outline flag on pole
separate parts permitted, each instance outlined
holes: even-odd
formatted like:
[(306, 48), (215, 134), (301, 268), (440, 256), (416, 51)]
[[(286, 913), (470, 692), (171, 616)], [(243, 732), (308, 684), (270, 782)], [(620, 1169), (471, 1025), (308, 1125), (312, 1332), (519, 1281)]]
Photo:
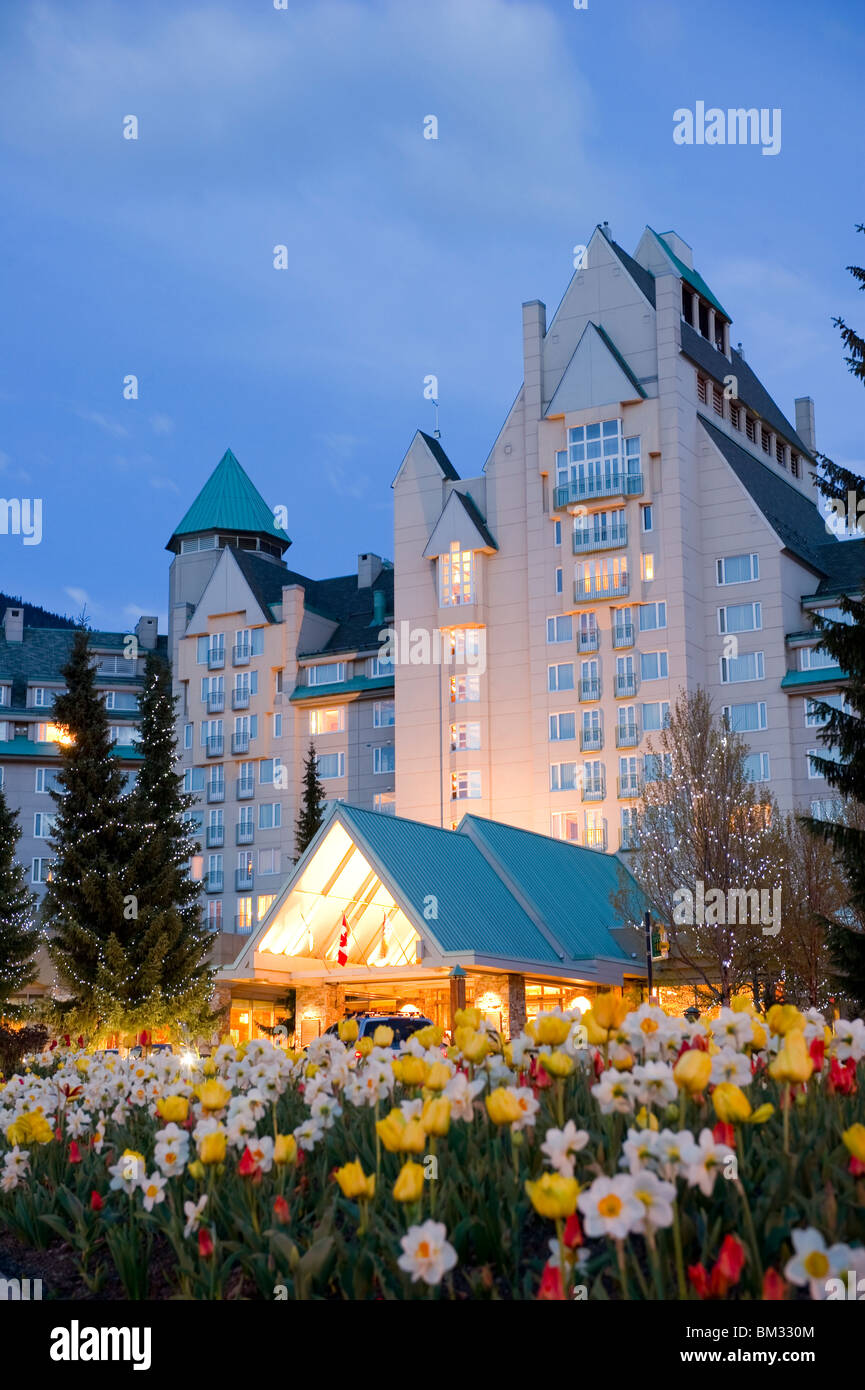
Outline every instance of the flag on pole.
[(343, 914), (342, 921), (342, 930), (339, 943), (338, 958), (339, 965), (344, 967), (347, 961), (348, 925), (346, 921), (345, 914)]

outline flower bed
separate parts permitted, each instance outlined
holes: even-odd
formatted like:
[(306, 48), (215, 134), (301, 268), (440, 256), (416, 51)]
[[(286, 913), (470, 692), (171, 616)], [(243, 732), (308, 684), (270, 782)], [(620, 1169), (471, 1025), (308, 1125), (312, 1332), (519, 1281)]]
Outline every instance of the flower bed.
[(690, 1024), (647, 1004), (627, 1014), (623, 1001), (608, 994), (587, 1014), (542, 1014), (525, 1034), (505, 1045), (473, 1009), (462, 1012), (447, 1057), (436, 1028), (424, 1028), (394, 1053), (386, 1029), (355, 1047), (356, 1024), (341, 1025), (341, 1039), (325, 1035), (300, 1054), (258, 1040), (238, 1049), (225, 1044), (207, 1061), (161, 1054), (135, 1059), (53, 1045), (0, 1087), (0, 1230), (38, 1250), (60, 1238), (74, 1255), (82, 1285), (97, 1297), (110, 1278), (132, 1299), (151, 1295), (151, 1263), (160, 1267), (159, 1287), (192, 1299), (414, 1298), (841, 1298), (865, 1273), (865, 1132), (862, 1093), (865, 1022), (837, 1022), (831, 1032), (820, 1014), (777, 1005), (762, 1019), (740, 1000), (713, 1020)]

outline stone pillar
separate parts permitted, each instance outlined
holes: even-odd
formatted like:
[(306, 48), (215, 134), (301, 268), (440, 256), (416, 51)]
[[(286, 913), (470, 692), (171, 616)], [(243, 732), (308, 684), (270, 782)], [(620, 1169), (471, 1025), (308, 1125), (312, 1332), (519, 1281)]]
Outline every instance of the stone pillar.
[(230, 1019), (231, 991), (230, 985), (218, 983), (214, 985), (213, 998), (213, 1008), (219, 1015), (211, 1040), (212, 1046), (215, 1040), (217, 1045), (223, 1036), (228, 1034)]
[(449, 981), (450, 992), (449, 1003), (449, 1029), (452, 1034), (455, 1027), (454, 1016), (457, 1011), (466, 1008), (466, 982), (465, 975), (461, 973), (458, 977), (451, 974)]
[(527, 1013), (525, 983), (525, 978), (522, 974), (509, 973), (507, 977), (507, 1036), (514, 1039), (525, 1027), (527, 1019)]

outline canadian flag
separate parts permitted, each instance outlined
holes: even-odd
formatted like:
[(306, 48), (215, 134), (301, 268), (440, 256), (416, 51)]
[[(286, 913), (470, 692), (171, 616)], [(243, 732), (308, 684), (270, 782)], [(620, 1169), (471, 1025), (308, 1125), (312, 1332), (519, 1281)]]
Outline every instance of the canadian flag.
[(339, 943), (338, 958), (338, 963), (344, 967), (347, 961), (348, 926), (346, 921), (345, 914), (343, 914), (342, 921), (342, 930)]

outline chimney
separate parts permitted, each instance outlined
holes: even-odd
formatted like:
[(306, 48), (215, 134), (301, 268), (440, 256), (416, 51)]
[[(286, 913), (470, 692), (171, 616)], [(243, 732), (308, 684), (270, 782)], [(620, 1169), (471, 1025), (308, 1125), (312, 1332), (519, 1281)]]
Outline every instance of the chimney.
[(6, 641), (10, 643), (14, 642), (19, 643), (23, 642), (24, 616), (23, 607), (9, 607), (5, 610), (3, 618), (3, 625)]
[(135, 627), (135, 634), (141, 647), (147, 650), (154, 650), (157, 642), (157, 633), (158, 619), (153, 616), (141, 616)]
[(745, 360), (745, 356), (742, 343), (740, 341), (737, 345), (736, 351), (743, 361)]
[(358, 555), (358, 588), (369, 588), (375, 581), (382, 569), (382, 557), (372, 553)]
[(795, 398), (795, 421), (796, 431), (811, 453), (816, 453), (817, 449), (815, 425), (815, 411), (813, 399), (809, 397)]

